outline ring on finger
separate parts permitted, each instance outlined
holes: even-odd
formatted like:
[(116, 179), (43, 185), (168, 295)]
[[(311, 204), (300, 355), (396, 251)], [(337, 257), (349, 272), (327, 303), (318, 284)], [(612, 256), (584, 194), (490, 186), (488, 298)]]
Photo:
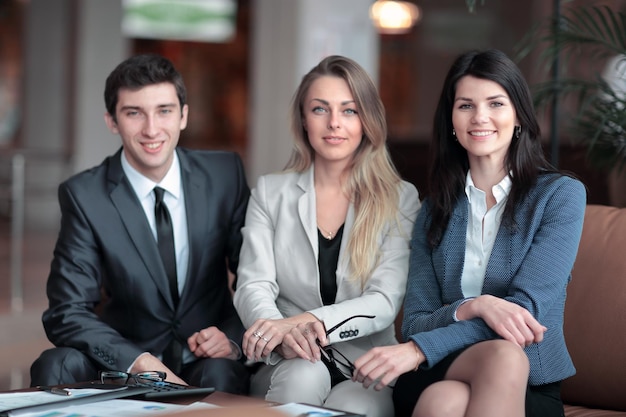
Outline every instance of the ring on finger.
[(265, 341), (267, 343), (269, 342), (271, 338), (269, 338), (261, 336), (261, 339)]
[(258, 331), (256, 331), (252, 334), (258, 338), (262, 338), (262, 333)]
[(304, 331), (305, 336), (306, 335), (310, 333), (310, 331), (307, 327)]

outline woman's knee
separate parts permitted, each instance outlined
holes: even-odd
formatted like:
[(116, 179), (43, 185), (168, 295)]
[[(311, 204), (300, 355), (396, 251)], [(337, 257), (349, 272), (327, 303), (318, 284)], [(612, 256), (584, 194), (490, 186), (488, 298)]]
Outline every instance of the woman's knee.
[(331, 386), (329, 373), (325, 365), (319, 361), (314, 363), (301, 359), (291, 359), (282, 361), (273, 367), (266, 396), (267, 400), (282, 402), (305, 402), (317, 405), (321, 405), (329, 394)]
[(504, 340), (494, 340), (485, 343), (485, 351), (481, 357), (481, 365), (499, 374), (501, 373), (513, 376), (519, 376), (526, 385), (528, 379), (530, 368), (530, 364), (527, 355), (521, 347), (511, 342)]
[(414, 417), (429, 416), (434, 416), (461, 417), (465, 415), (470, 399), (470, 388), (468, 384), (457, 381), (446, 381), (448, 380), (434, 383), (425, 389), (420, 396), (416, 405), (413, 415)]
[(386, 387), (379, 391), (374, 390), (373, 385), (366, 389), (359, 383), (349, 380), (340, 383), (332, 388), (324, 404), (327, 408), (339, 409), (353, 413), (365, 415), (368, 417), (386, 417), (394, 415), (394, 406), (392, 398), (392, 388)]
[(492, 340), (479, 343), (469, 348), (458, 357), (450, 367), (446, 375), (446, 379), (452, 379), (466, 382), (471, 380), (478, 376), (484, 376), (489, 379), (499, 378), (506, 378), (522, 382), (525, 386), (527, 382), (530, 368), (528, 357), (521, 347), (511, 342), (504, 340)]

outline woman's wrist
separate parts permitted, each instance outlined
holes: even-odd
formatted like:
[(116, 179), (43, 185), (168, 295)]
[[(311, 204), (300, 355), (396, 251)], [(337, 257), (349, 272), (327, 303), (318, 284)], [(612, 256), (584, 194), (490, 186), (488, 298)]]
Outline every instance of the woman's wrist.
[(474, 312), (470, 308), (471, 302), (475, 301), (477, 297), (467, 297), (460, 302), (455, 310), (453, 314), (454, 321), (458, 321), (467, 320), (475, 317)]
[(417, 364), (413, 370), (413, 371), (417, 371), (423, 360), (424, 355), (423, 354), (415, 342), (411, 341), (407, 343), (409, 343), (412, 345), (415, 351), (417, 358)]

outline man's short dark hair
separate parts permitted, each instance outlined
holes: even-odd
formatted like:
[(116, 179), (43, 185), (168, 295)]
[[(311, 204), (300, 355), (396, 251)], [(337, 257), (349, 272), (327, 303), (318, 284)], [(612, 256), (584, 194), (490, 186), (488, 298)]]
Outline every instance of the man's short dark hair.
[(175, 87), (181, 108), (186, 104), (186, 90), (182, 76), (176, 69), (171, 61), (162, 56), (155, 54), (143, 54), (131, 57), (120, 63), (110, 74), (106, 80), (104, 95), (106, 110), (112, 116), (115, 121), (116, 117), (115, 112), (118, 99), (118, 93), (120, 89), (127, 88), (132, 90), (141, 88), (145, 86), (163, 83), (172, 83)]

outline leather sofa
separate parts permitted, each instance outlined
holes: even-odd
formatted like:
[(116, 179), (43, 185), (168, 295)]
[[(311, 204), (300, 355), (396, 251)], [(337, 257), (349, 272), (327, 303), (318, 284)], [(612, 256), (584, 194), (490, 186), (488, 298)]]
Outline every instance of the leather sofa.
[(563, 381), (562, 392), (566, 417), (626, 417), (626, 208), (619, 208), (595, 205), (587, 205), (582, 237), (568, 290), (565, 310), (564, 331), (567, 345), (577, 370), (576, 375)]

